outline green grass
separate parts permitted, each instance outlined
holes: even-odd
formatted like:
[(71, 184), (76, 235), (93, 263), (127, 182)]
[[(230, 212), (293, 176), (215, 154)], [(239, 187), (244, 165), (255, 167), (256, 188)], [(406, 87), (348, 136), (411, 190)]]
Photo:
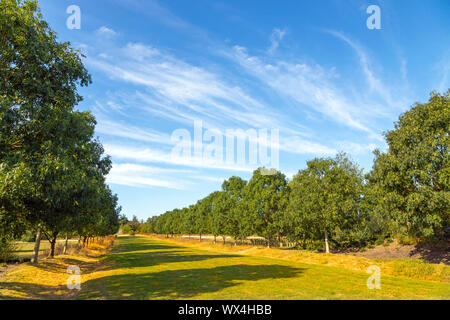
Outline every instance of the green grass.
[(381, 290), (369, 290), (366, 285), (368, 274), (336, 267), (294, 262), (279, 259), (223, 253), (189, 247), (153, 238), (136, 236), (137, 237), (119, 237), (119, 245), (102, 259), (104, 268), (90, 273), (82, 283), (82, 289), (76, 298), (81, 299), (450, 299), (450, 284), (381, 275)]

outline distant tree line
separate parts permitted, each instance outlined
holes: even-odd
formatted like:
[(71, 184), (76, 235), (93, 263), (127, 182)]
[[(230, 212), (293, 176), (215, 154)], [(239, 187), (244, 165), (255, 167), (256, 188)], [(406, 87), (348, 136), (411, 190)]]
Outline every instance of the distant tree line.
[(297, 247), (308, 248), (320, 241), (328, 253), (330, 245), (336, 248), (361, 247), (374, 242), (381, 243), (386, 239), (397, 237), (406, 237), (415, 241), (435, 242), (448, 237), (450, 221), (450, 199), (449, 132), (450, 122), (449, 91), (445, 94), (432, 93), (428, 103), (416, 105), (399, 117), (394, 129), (384, 134), (388, 147), (386, 152), (376, 151), (372, 170), (366, 175), (346, 154), (340, 153), (335, 158), (316, 158), (307, 162), (306, 168), (298, 172), (290, 182), (282, 172), (271, 175), (263, 175), (267, 170), (255, 170), (249, 182), (234, 176), (223, 182), (222, 189), (211, 194), (186, 208), (172, 210), (150, 218), (138, 228), (140, 232), (174, 235), (189, 234), (212, 234), (214, 238), (230, 236), (239, 242), (250, 236), (256, 235), (264, 238), (268, 246), (278, 246), (283, 241)]
[(105, 155), (101, 143), (93, 137), (96, 121), (90, 112), (76, 111), (75, 107), (82, 99), (77, 90), (77, 86), (87, 86), (92, 80), (81, 60), (80, 52), (70, 47), (70, 43), (58, 41), (55, 33), (42, 18), (36, 0), (1, 0), (0, 5), (0, 212), (0, 247), (30, 232), (36, 235), (35, 257), (36, 262), (41, 237), (49, 240), (51, 245), (50, 256), (54, 255), (57, 237), (81, 236), (85, 244), (91, 237), (112, 234), (118, 230), (118, 214), (120, 210), (116, 197), (105, 183), (105, 177), (111, 168), (111, 159)]

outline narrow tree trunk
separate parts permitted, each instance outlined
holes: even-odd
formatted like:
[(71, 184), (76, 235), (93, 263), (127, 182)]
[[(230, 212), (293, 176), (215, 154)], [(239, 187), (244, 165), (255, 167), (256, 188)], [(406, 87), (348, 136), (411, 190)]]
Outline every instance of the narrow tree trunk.
[(200, 234), (199, 236), (199, 240), (201, 243), (202, 238), (202, 234)]
[(50, 241), (51, 248), (50, 246), (50, 252), (49, 256), (52, 258), (54, 258), (55, 252), (55, 247), (57, 238), (57, 234), (59, 233), (54, 233), (52, 239)]
[(238, 240), (234, 239), (234, 245), (237, 246), (237, 241)]
[(226, 241), (226, 237), (224, 236), (222, 236), (223, 240), (223, 244), (225, 245)]
[(329, 253), (329, 249), (328, 238), (328, 233), (326, 229), (325, 231), (325, 241), (326, 253)]
[(66, 234), (65, 242), (63, 252), (63, 254), (66, 254), (67, 250), (68, 242), (68, 235)]
[(37, 265), (39, 258), (39, 254), (41, 235), (41, 229), (40, 226), (37, 230), (36, 234), (35, 243), (33, 254), (31, 261), (32, 263), (36, 263)]
[(214, 244), (216, 244), (216, 235), (214, 235)]
[(86, 238), (88, 237), (84, 236), (83, 239), (83, 249), (86, 245)]

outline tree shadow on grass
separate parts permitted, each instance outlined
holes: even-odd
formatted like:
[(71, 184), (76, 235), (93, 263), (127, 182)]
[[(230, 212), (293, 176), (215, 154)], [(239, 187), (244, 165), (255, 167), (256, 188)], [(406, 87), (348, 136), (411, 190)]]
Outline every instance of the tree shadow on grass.
[(217, 292), (223, 289), (237, 285), (242, 281), (255, 281), (263, 279), (272, 279), (291, 278), (296, 277), (302, 273), (305, 269), (279, 265), (241, 265), (223, 266), (213, 268), (170, 270), (160, 272), (140, 274), (129, 274), (109, 276), (88, 281), (84, 283), (78, 299), (185, 299), (194, 297), (200, 294)]
[(9, 293), (5, 295), (0, 293), (0, 300), (27, 300), (34, 299), (53, 300), (70, 299), (76, 294), (75, 290), (68, 290), (66, 286), (50, 286), (27, 283), (19, 282), (2, 282), (0, 285), (0, 289), (7, 290)]
[(198, 254), (185, 250), (173, 250), (169, 251), (152, 251), (136, 252), (120, 254), (112, 254), (105, 258), (105, 262), (109, 262), (109, 269), (140, 267), (146, 267), (170, 263), (178, 263), (199, 261), (211, 259), (240, 257), (239, 255), (227, 254)]
[(95, 271), (103, 270), (107, 270), (107, 266), (101, 266), (98, 262), (94, 261), (84, 261), (65, 257), (61, 256), (56, 257), (58, 258), (53, 259), (49, 258), (40, 260), (38, 264), (30, 264), (33, 266), (43, 271), (54, 273), (67, 273), (67, 266), (78, 266), (81, 270), (82, 274), (87, 274), (91, 273)]
[[(125, 236), (120, 238), (120, 246), (116, 247), (116, 249), (112, 252), (118, 252), (116, 253), (125, 252), (137, 251), (150, 250), (162, 250), (179, 249), (185, 247), (169, 244), (164, 244), (160, 242), (156, 242), (146, 237), (132, 236)], [(139, 243), (136, 241), (139, 240)]]

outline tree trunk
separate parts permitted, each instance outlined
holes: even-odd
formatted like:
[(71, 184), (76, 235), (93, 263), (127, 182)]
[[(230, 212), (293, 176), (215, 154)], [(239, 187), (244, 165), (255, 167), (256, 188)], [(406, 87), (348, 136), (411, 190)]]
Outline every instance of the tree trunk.
[(68, 235), (66, 234), (65, 242), (63, 252), (63, 254), (66, 254), (67, 250), (68, 242)]
[(41, 229), (40, 226), (37, 230), (36, 234), (34, 250), (33, 255), (31, 261), (32, 263), (36, 263), (37, 265), (39, 258), (39, 252), (41, 236)]
[(325, 231), (325, 241), (326, 253), (329, 253), (329, 249), (328, 238), (328, 233), (326, 229)]
[(237, 246), (237, 240), (235, 238), (234, 243), (234, 245)]
[(223, 240), (223, 244), (225, 245), (226, 241), (226, 237), (224, 236), (222, 236)]
[(88, 237), (84, 236), (83, 239), (83, 249), (86, 245), (86, 238)]
[(203, 240), (202, 239), (202, 234), (199, 234), (199, 241)]
[(50, 251), (49, 257), (54, 258), (55, 252), (55, 247), (58, 233), (54, 233), (53, 236), (53, 237), (50, 241), (50, 246), (51, 244)]
[(216, 244), (216, 235), (214, 235), (214, 244)]

